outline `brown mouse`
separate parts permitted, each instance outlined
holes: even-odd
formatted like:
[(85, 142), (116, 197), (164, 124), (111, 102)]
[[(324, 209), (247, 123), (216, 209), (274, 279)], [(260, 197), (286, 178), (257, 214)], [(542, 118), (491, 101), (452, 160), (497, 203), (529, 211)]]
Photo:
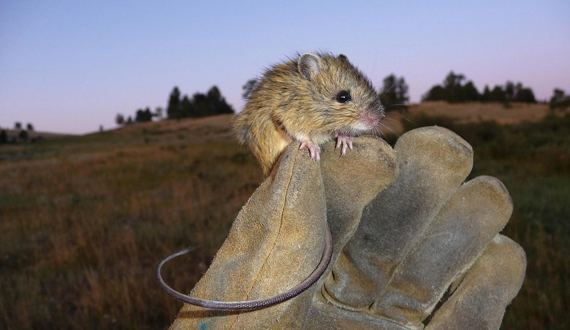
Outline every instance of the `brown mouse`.
[(352, 137), (377, 130), (380, 121), (385, 115), (378, 95), (369, 80), (343, 55), (336, 56), (321, 53), (317, 54), (307, 53), (268, 69), (253, 88), (246, 105), (235, 121), (234, 128), (240, 142), (247, 144), (261, 165), (264, 175), (268, 175), (281, 152), (293, 141), (300, 144), (300, 149), (307, 148), (312, 159), (320, 160), (320, 145), (333, 139), (337, 139), (336, 148), (341, 147), (341, 155), (345, 154), (348, 148), (352, 149)]

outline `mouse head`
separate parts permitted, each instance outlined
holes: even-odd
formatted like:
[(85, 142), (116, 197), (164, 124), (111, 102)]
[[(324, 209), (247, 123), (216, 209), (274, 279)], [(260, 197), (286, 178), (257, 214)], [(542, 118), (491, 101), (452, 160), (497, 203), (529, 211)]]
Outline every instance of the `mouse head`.
[(368, 79), (355, 67), (348, 60), (344, 55), (335, 56), (327, 54), (314, 54), (308, 53), (300, 56), (297, 63), (299, 72), (303, 79), (307, 80), (315, 108), (325, 115), (325, 125), (329, 129), (352, 135), (376, 129), (384, 115), (384, 110), (380, 102), (379, 96)]

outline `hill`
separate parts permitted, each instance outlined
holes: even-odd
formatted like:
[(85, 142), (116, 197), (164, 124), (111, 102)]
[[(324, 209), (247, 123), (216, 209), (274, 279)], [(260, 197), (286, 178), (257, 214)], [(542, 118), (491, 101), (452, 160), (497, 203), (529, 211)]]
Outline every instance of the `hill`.
[(524, 122), (536, 122), (541, 120), (550, 113), (548, 105), (544, 104), (513, 103), (507, 106), (500, 103), (482, 103), (478, 102), (468, 103), (457, 103), (437, 102), (425, 102), (410, 105), (406, 111), (392, 111), (388, 113), (385, 123), (389, 128), (387, 134), (392, 130), (398, 134), (402, 132), (403, 128), (402, 123), (412, 118), (424, 115), (435, 117), (445, 117), (453, 120), (459, 123), (474, 123), (488, 121), (492, 121), (502, 125), (511, 124), (516, 124)]
[(225, 117), (143, 124), (84, 136), (55, 138), (34, 143), (0, 146), (0, 230), (4, 233), (0, 245), (0, 328), (154, 328), (166, 326), (176, 314), (180, 305), (158, 289), (152, 271), (159, 259), (177, 249), (190, 245), (201, 248), (190, 257), (188, 266), (179, 265), (176, 274), (172, 268), (165, 273), (181, 288), (196, 281), (221, 243), (238, 210), (262, 180), (257, 165), (246, 150), (230, 139), (229, 116)]
[[(0, 127), (0, 130), (5, 131), (7, 140), (11, 143), (18, 142), (36, 142), (44, 140), (49, 139), (59, 138), (69, 136), (73, 136), (72, 134), (56, 133), (51, 132), (35, 131), (21, 130), (7, 129)], [(27, 137), (25, 141), (23, 141), (19, 134), (24, 131)]]
[[(179, 289), (188, 291), (206, 269), (213, 255), (223, 241), (234, 217), (263, 178), (251, 154), (233, 140), (230, 128), (231, 116), (224, 115), (209, 118), (139, 124), (109, 131), (81, 136), (63, 136), (34, 143), (0, 146), (0, 252), (0, 329), (39, 328), (164, 328), (175, 317), (180, 305), (160, 290), (154, 278), (154, 267), (161, 258), (175, 250), (188, 246), (198, 247), (197, 251), (166, 270), (165, 277)], [(569, 323), (559, 319), (568, 307), (567, 292), (570, 264), (568, 256), (570, 233), (568, 225), (570, 186), (570, 117), (545, 117), (534, 122), (503, 126), (485, 121), (469, 111), (474, 105), (465, 105), (465, 111), (458, 105), (443, 106), (424, 104), (411, 108), (401, 126), (401, 130), (434, 123), (450, 127), (474, 145), (476, 161), (473, 175), (490, 174), (502, 179), (513, 196), (515, 211), (505, 233), (523, 245), (529, 257), (527, 277), (522, 291), (506, 314), (504, 328), (565, 328)], [(455, 120), (415, 116), (419, 109), (439, 108), (455, 114), (471, 114)], [(494, 110), (482, 109), (492, 115)]]

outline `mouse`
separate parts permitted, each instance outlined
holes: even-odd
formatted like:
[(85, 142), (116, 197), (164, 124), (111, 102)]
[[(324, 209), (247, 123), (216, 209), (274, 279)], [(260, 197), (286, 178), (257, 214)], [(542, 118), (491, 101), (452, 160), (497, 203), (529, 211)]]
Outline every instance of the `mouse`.
[(353, 146), (353, 137), (367, 133), (378, 133), (381, 119), (386, 115), (378, 94), (369, 79), (342, 54), (337, 56), (330, 53), (303, 53), (268, 68), (258, 80), (251, 91), (244, 108), (236, 117), (233, 124), (234, 132), (241, 143), (247, 145), (259, 163), (265, 177), (269, 174), (283, 150), (291, 143), (297, 143), (300, 149), (306, 149), (310, 157), (316, 161), (320, 160), (321, 145), (336, 138), (336, 147), (343, 157)]

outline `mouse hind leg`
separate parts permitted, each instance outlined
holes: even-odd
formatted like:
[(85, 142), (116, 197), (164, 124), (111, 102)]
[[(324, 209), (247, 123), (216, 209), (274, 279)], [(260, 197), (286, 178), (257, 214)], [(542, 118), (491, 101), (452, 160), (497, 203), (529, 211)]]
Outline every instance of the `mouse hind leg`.
[(264, 175), (268, 175), (279, 156), (282, 152), (292, 141), (290, 137), (284, 132), (275, 127), (273, 123), (269, 120), (263, 120), (254, 125), (252, 125), (250, 134), (251, 136), (248, 143), (252, 152), (259, 162), (262, 168)]

